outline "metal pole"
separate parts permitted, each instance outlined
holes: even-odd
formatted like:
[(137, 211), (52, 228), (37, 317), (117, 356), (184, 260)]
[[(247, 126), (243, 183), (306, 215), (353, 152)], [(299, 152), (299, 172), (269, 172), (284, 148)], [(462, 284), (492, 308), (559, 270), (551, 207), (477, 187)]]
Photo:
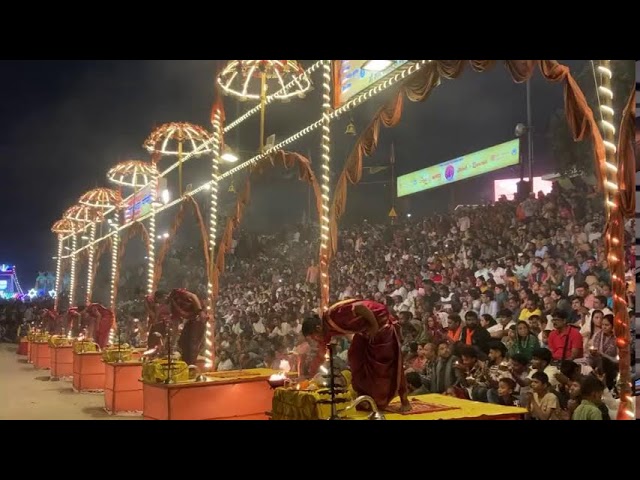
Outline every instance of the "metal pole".
[(527, 113), (527, 126), (528, 148), (528, 158), (529, 180), (529, 184), (530, 192), (533, 192), (533, 129), (532, 120), (531, 97), (531, 93), (530, 78), (526, 83), (526, 91)]

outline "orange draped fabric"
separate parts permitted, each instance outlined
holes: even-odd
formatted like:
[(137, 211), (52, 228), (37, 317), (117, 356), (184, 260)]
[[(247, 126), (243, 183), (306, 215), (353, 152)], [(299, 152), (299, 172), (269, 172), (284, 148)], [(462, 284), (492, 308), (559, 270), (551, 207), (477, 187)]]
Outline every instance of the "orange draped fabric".
[[(496, 60), (439, 60), (430, 62), (403, 82), (397, 89), (396, 95), (380, 108), (368, 126), (360, 136), (348, 158), (344, 168), (337, 182), (330, 217), (330, 231), (331, 243), (329, 255), (334, 255), (337, 248), (337, 230), (338, 223), (346, 208), (348, 183), (356, 184), (362, 179), (363, 157), (372, 155), (377, 148), (380, 126), (393, 127), (399, 123), (402, 113), (404, 94), (412, 102), (424, 101), (443, 78), (448, 79), (457, 78), (464, 70), (467, 63), (477, 72), (482, 72), (494, 67)], [(568, 124), (575, 140), (580, 141), (588, 137), (593, 139), (599, 185), (604, 176), (605, 160), (605, 149), (597, 123), (583, 93), (571, 75), (569, 68), (553, 60), (505, 60), (504, 64), (515, 82), (521, 83), (530, 78), (536, 65), (541, 73), (547, 80), (555, 82), (564, 82), (564, 102)]]
[(177, 232), (181, 225), (188, 206), (191, 206), (197, 221), (200, 231), (205, 261), (206, 272), (210, 272), (210, 259), (207, 229), (198, 204), (191, 196), (187, 196), (183, 202), (181, 202), (179, 210), (177, 213), (169, 233), (169, 237), (164, 241), (158, 254), (154, 270), (153, 289), (155, 290), (162, 276), (162, 270), (164, 261)]
[(619, 187), (621, 191), (620, 206), (622, 213), (625, 218), (633, 218), (635, 213), (635, 171), (639, 170), (635, 153), (636, 138), (635, 119), (635, 87), (631, 92), (628, 99), (623, 113), (619, 130), (620, 134), (618, 149), (619, 160), (618, 165), (617, 179)]
[[(225, 267), (225, 256), (232, 246), (234, 231), (242, 220), (246, 206), (249, 204), (251, 191), (251, 179), (253, 175), (261, 173), (266, 163), (264, 162), (257, 167), (251, 169), (244, 186), (238, 196), (234, 214), (228, 219), (218, 247), (216, 261), (212, 263), (211, 276), (211, 282), (213, 286), (213, 299), (217, 298), (219, 291), (219, 278)], [(300, 154), (291, 152), (279, 151), (270, 157), (269, 165), (274, 166), (281, 161), (285, 168), (289, 169), (297, 165), (300, 180), (308, 183), (313, 189), (316, 201), (316, 207), (319, 216), (321, 213), (321, 193), (320, 186), (313, 171), (309, 160)]]

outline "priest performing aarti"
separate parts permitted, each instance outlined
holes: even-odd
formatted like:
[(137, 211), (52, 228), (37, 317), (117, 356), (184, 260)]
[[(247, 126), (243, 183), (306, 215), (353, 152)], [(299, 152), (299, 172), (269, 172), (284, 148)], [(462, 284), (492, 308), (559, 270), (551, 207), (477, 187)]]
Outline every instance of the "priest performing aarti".
[(90, 305), (86, 309), (86, 313), (89, 319), (89, 336), (93, 338), (96, 344), (102, 349), (108, 345), (109, 341), (110, 332), (115, 323), (115, 317), (112, 311), (100, 304), (95, 303)]
[(305, 320), (302, 327), (302, 334), (317, 341), (321, 347), (316, 358), (311, 367), (311, 375), (315, 374), (325, 358), (325, 347), (334, 336), (353, 336), (348, 354), (352, 375), (352, 385), (358, 395), (367, 395), (373, 398), (380, 410), (385, 409), (396, 396), (400, 396), (401, 404), (401, 411), (406, 412), (411, 410), (402, 362), (400, 325), (395, 317), (390, 313), (385, 305), (372, 301), (350, 299), (334, 304), (321, 317), (315, 316)]
[(206, 329), (207, 316), (203, 310), (201, 303), (197, 295), (184, 289), (174, 289), (169, 296), (169, 306), (173, 317), (185, 320), (178, 342), (178, 346), (181, 352), (182, 360), (189, 365), (195, 365), (204, 341)]

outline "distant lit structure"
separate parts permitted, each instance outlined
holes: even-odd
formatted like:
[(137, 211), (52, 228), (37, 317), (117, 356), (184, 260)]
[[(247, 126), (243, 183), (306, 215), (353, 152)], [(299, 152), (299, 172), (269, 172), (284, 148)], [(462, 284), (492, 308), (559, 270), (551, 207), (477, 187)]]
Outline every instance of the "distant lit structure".
[(20, 297), (24, 294), (17, 277), (15, 265), (10, 264), (0, 264), (0, 298), (7, 299), (11, 299)]

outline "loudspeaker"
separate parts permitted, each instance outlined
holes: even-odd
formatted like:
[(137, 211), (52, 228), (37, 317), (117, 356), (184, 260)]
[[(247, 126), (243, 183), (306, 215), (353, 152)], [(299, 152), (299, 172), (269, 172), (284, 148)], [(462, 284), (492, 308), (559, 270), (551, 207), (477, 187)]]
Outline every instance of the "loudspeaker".
[(532, 190), (531, 191), (531, 186), (530, 182), (523, 180), (517, 183), (517, 195), (518, 199), (524, 200), (525, 199), (529, 196)]

